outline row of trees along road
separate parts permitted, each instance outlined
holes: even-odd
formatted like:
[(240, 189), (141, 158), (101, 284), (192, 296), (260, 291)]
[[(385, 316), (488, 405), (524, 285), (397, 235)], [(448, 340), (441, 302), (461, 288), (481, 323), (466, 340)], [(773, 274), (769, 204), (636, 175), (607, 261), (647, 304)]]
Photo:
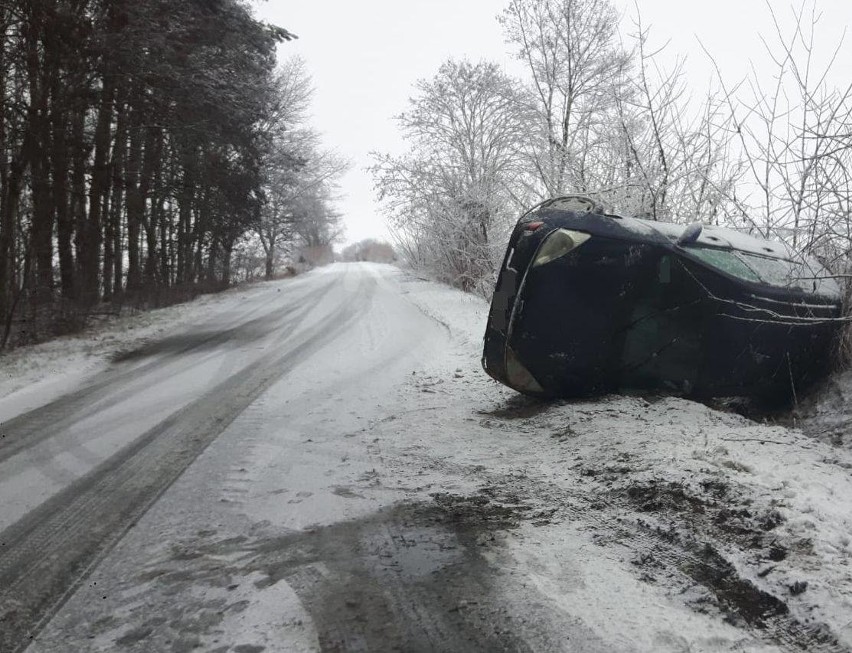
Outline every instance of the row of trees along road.
[(839, 276), (849, 272), (852, 247), (852, 85), (844, 79), (840, 88), (833, 85), (832, 65), (843, 53), (843, 43), (834, 52), (817, 37), (819, 21), (815, 2), (795, 10), (792, 21), (779, 21), (767, 2), (766, 56), (775, 70), (731, 85), (719, 74), (710, 92), (696, 94), (687, 84), (682, 59), (667, 58), (669, 53), (652, 49), (649, 29), (638, 20), (619, 16), (610, 0), (512, 0), (499, 17), (508, 48), (524, 72), (516, 80), (495, 63), (449, 60), (432, 79), (418, 81), (408, 109), (396, 118), (410, 148), (401, 157), (376, 153), (373, 171), (376, 188), (395, 233), (399, 250), (413, 263), (448, 283), (489, 293), (510, 225), (523, 210), (549, 197), (570, 193), (591, 193), (617, 211), (657, 220), (725, 224), (771, 238), (783, 238), (799, 251), (819, 255)]
[[(235, 275), (233, 253), (248, 241), (264, 240), (269, 247), (272, 274), (278, 248), (297, 239), (299, 229), (321, 240), (335, 237), (330, 193), (339, 162), (330, 165), (315, 136), (302, 124), (311, 86), (302, 63), (291, 61), (276, 69), (277, 44), (295, 38), (288, 30), (257, 21), (242, 0), (37, 0), (22, 2), (0, 0), (0, 348), (80, 327), (86, 316), (105, 301), (115, 304), (153, 305), (177, 300), (197, 290), (226, 287)], [(277, 225), (274, 235), (268, 235), (271, 221)], [(331, 221), (318, 231), (314, 223)]]

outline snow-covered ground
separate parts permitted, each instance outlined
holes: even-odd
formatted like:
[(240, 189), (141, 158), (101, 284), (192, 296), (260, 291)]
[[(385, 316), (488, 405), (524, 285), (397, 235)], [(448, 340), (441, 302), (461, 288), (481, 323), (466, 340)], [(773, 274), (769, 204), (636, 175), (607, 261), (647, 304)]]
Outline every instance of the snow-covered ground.
[[(440, 410), (440, 422), (431, 427), (431, 439), (441, 458), (485, 467), (480, 482), (500, 489), (495, 496), (521, 497), (534, 515), (554, 513), (548, 523), (524, 523), (508, 546), (528, 569), (543, 568), (539, 588), (568, 614), (596, 624), (621, 646), (637, 645), (639, 650), (727, 650), (758, 645), (735, 637), (725, 643), (714, 626), (708, 629), (651, 598), (642, 586), (633, 590), (620, 574), (625, 572), (700, 612), (720, 610), (727, 620), (742, 626), (752, 620), (751, 632), (772, 631), (781, 645), (821, 651), (814, 640), (799, 640), (795, 633), (815, 623), (825, 624), (846, 648), (852, 645), (852, 509), (852, 452), (791, 429), (757, 423), (683, 399), (611, 396), (600, 400), (543, 404), (511, 396), (477, 373), (460, 380), (449, 362), (430, 373), (438, 393), (467, 401), (447, 403), (458, 409), (456, 415)], [(460, 293), (424, 284), (411, 284), (415, 302), (458, 334), (460, 357), (466, 355), (474, 371), (487, 307)], [(560, 590), (558, 578), (565, 567), (583, 570), (588, 588), (582, 592)], [(775, 610), (792, 623), (779, 624), (763, 616), (738, 614), (762, 600), (769, 615)], [(586, 533), (593, 544), (591, 552), (578, 551), (566, 545), (570, 534)], [(839, 408), (820, 400), (821, 411), (809, 409), (805, 426), (811, 427), (816, 412), (825, 419)], [(832, 398), (849, 384), (838, 380)], [(472, 425), (470, 411), (478, 406), (476, 421)], [(824, 650), (833, 650), (827, 635)], [(740, 583), (736, 592), (725, 589)]]
[(219, 294), (203, 295), (191, 302), (125, 316), (92, 326), (82, 333), (63, 337), (36, 345), (19, 348), (3, 354), (0, 358), (0, 423), (64, 394), (110, 366), (113, 357), (180, 329), (210, 323), (211, 319), (238, 319), (248, 307), (264, 301), (270, 291), (278, 290), (264, 283), (236, 287)]
[[(161, 433), (182, 440), (163, 460), (198, 449), (162, 486), (118, 533), (86, 561), (90, 574), (69, 582), (69, 599), (31, 644), (30, 651), (267, 651), (366, 650), (549, 651), (843, 651), (852, 649), (852, 473), (852, 452), (782, 426), (759, 424), (682, 399), (612, 396), (593, 401), (542, 403), (523, 398), (490, 380), (478, 366), (487, 305), (478, 298), (411, 277), (392, 267), (361, 264), (333, 266), (293, 280), (264, 284), (144, 316), (101, 332), (1, 358), (0, 421), (27, 424), (26, 410), (89, 386), (102, 388), (79, 405), (63, 431), (0, 462), (0, 516), (17, 538), (17, 520), (29, 511), (87, 491), (87, 479), (104, 475), (112, 461), (162, 445)], [(180, 334), (224, 333), (228, 336), (201, 348), (185, 348)], [(68, 377), (53, 383), (51, 371), (70, 369)], [(133, 400), (118, 412), (128, 391)], [(216, 431), (202, 446), (195, 440)]]

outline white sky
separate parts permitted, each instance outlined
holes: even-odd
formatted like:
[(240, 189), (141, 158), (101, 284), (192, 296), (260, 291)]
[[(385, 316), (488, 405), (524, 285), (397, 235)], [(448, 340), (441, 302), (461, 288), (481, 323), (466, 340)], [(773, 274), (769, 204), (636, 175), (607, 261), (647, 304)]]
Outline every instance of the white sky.
[[(353, 169), (342, 179), (343, 198), (340, 205), (347, 228), (346, 241), (353, 242), (368, 237), (388, 238), (388, 231), (375, 199), (370, 175), (363, 169), (372, 164), (369, 151), (400, 152), (404, 147), (392, 117), (404, 110), (415, 80), (431, 77), (448, 57), (497, 61), (516, 71), (496, 17), (509, 0), (260, 0), (254, 4), (259, 17), (298, 34), (299, 40), (282, 45), (280, 55), (298, 54), (306, 60), (316, 91), (313, 104), (313, 125), (324, 134), (325, 145), (333, 147), (353, 162)], [(698, 45), (699, 38), (717, 60), (725, 76), (733, 82), (748, 73), (748, 61), (771, 74), (758, 33), (772, 39), (774, 32), (766, 0), (637, 0), (644, 24), (652, 26), (652, 41), (659, 45), (671, 40), (663, 54), (672, 60), (679, 55), (687, 56), (687, 75), (697, 96), (704, 95), (713, 69)], [(830, 54), (852, 20), (852, 0), (816, 0), (821, 14), (819, 51)], [(852, 82), (852, 35), (848, 35), (835, 72), (842, 84)], [(614, 0), (615, 5), (626, 15), (624, 32), (631, 32), (630, 17), (636, 12), (633, 0)], [(789, 27), (792, 4), (767, 0)]]

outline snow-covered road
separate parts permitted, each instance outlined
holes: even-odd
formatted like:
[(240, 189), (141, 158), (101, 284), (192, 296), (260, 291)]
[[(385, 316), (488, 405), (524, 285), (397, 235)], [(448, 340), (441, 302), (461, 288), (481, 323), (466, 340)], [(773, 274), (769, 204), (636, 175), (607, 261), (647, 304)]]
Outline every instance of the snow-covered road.
[[(522, 399), (487, 379), (477, 365), (486, 307), (480, 299), (412, 278), (387, 265), (334, 265), (291, 280), (257, 285), (161, 315), (159, 331), (141, 328), (133, 338), (114, 333), (83, 362), (80, 341), (7, 364), (8, 375), (30, 375), (32, 382), (0, 399), (0, 651), (207, 651), (245, 653), (289, 651), (848, 651), (852, 642), (852, 474), (852, 454), (792, 430), (759, 424), (680, 399), (608, 397), (598, 401), (544, 404)], [(39, 381), (39, 370), (64, 366), (78, 366), (59, 382)]]

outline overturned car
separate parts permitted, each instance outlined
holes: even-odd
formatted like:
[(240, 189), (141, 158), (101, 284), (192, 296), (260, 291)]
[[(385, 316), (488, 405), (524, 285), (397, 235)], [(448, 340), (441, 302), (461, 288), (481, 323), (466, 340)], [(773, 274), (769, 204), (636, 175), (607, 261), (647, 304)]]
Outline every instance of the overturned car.
[(695, 397), (741, 396), (786, 401), (830, 370), (842, 310), (839, 286), (816, 260), (796, 256), (783, 244), (757, 239), (726, 228), (694, 224), (688, 227), (610, 214), (586, 196), (567, 196), (546, 201), (522, 216), (512, 233), (493, 296), (484, 343), (483, 366), (490, 376), (526, 395), (571, 397), (629, 389), (660, 391)]

